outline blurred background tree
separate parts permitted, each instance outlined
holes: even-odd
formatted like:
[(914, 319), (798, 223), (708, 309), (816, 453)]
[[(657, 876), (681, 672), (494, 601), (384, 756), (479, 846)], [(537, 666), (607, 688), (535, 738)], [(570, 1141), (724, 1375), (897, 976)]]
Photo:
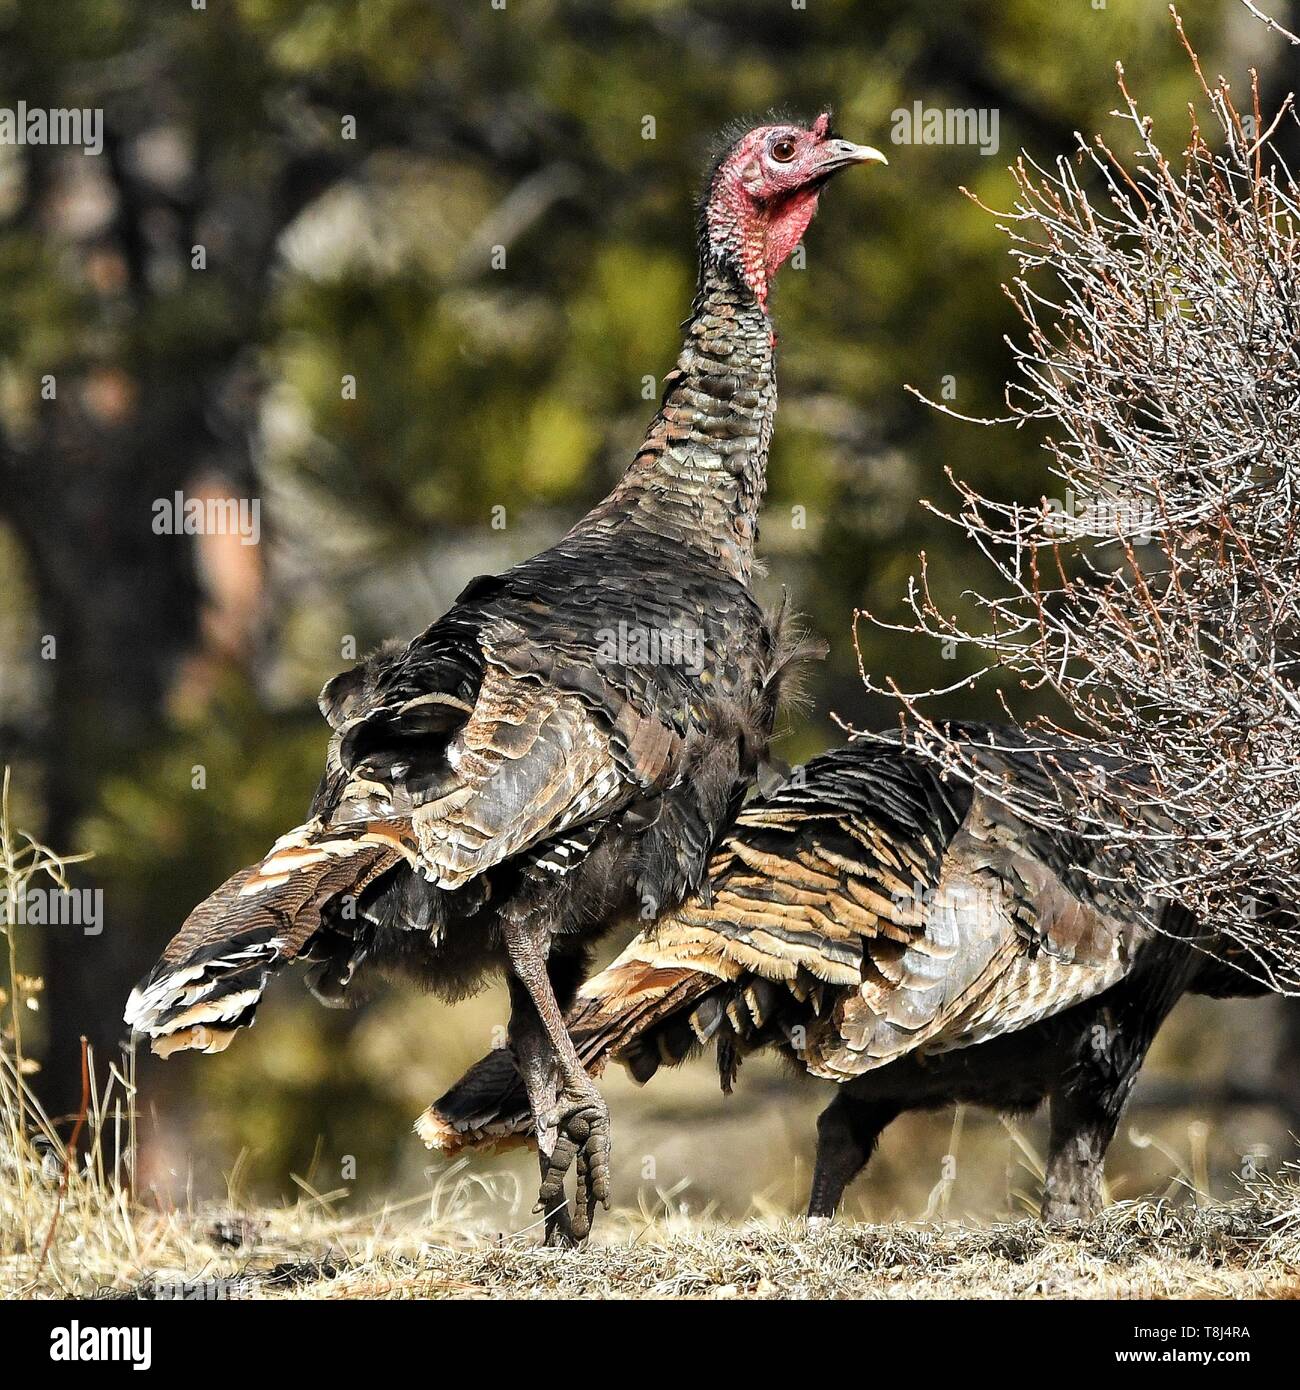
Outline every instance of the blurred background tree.
[[(693, 281), (693, 194), (711, 133), (739, 114), (833, 108), (846, 135), (887, 148), (892, 167), (834, 189), (777, 301), (782, 399), (762, 539), (770, 598), (786, 585), (832, 653), (810, 678), (814, 705), (780, 749), (793, 762), (836, 738), (831, 711), (866, 725), (894, 717), (862, 692), (849, 633), (854, 606), (894, 612), (921, 549), (956, 606), (969, 559), (917, 501), (942, 496), (947, 465), (986, 491), (1036, 495), (1049, 486), (1035, 438), (961, 427), (903, 393), (909, 382), (971, 414), (997, 413), (1007, 368), (1004, 241), (957, 185), (1005, 206), (1008, 162), (1021, 147), (1048, 160), (1106, 121), (1119, 57), (1158, 121), (1184, 121), (1191, 75), (1163, 5), (1132, 0), (900, 0), (888, 7), (848, 0), (442, 0), (0, 0), (0, 98), (12, 105), (103, 108), (105, 150), (0, 146), (0, 665), (0, 760), (15, 765), (23, 821), (60, 848), (96, 851), (82, 879), (106, 893), (102, 935), (55, 929), (25, 942), (46, 981), (43, 1087), (56, 1112), (75, 1101), (79, 1033), (112, 1056), (126, 992), (195, 900), (299, 818), (313, 788), (325, 735), (313, 699), (325, 679), (386, 636), (410, 636), (443, 610), (469, 578), (535, 552), (608, 489), (637, 442), (676, 348)], [(294, 987), (222, 1058), (141, 1069), (155, 1109), (151, 1177), (162, 1184), (197, 1155), (202, 1184), (250, 1147), (256, 1179), (274, 1187), (310, 1164), (374, 1192), (421, 1167), (405, 1123), (468, 1061), (505, 1012), (495, 995), (452, 1010), (394, 995), (354, 1014), (322, 1014)], [(1192, 1164), (1181, 1083), (1194, 1078), (1197, 1114), (1218, 1099), (1213, 1159), (1220, 1184), (1249, 1147), (1284, 1145), (1300, 1052), (1281, 1006), (1185, 1003), (1146, 1081), (1170, 1135), (1115, 1162), (1133, 1188)], [(703, 1067), (633, 1100), (614, 1094), (626, 1173), (667, 1189), (683, 1178), (734, 1206), (756, 1191), (797, 1198), (784, 1137), (792, 1084), (761, 1070), (724, 1106)], [(1210, 71), (1260, 68), (1274, 97), (1300, 83), (1299, 54), (1228, 0), (1187, 0), (1183, 18)], [(922, 1206), (951, 1143), (948, 1119), (892, 1130), (870, 1188), (875, 1211)], [(262, 539), (154, 534), (154, 502), (175, 494), (258, 499)], [(898, 109), (996, 111), (999, 146), (890, 144)], [(960, 668), (936, 647), (905, 648), (867, 632), (866, 662), (912, 688), (950, 683)], [(1005, 1207), (1014, 1152), (991, 1120), (962, 1201), (970, 1209)], [(996, 715), (991, 692), (953, 712)], [(728, 1161), (743, 1133), (752, 1162)]]

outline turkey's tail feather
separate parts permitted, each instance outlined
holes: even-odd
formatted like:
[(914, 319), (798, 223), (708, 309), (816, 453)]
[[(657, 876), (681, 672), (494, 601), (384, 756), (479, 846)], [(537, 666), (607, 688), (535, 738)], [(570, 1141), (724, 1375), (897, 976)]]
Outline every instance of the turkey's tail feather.
[(128, 1025), (151, 1038), (152, 1050), (161, 1056), (188, 1049), (214, 1053), (225, 1049), (237, 1029), (251, 1025), (271, 973), (308, 955), (332, 905), (346, 895), (356, 902), (365, 888), (410, 854), (396, 826), (373, 822), (343, 832), (308, 823), (282, 837), (262, 861), (236, 873), (191, 912), (150, 973), (132, 993), (124, 1014)]
[[(611, 1057), (626, 1066), (638, 1084), (647, 1081), (662, 1064), (675, 1065), (709, 1040), (724, 1014), (714, 992), (729, 981), (694, 967), (657, 958), (651, 936), (639, 936), (610, 966), (583, 985), (566, 1016), (566, 1024), (582, 1062), (591, 1076), (598, 1079)], [(499, 1047), (482, 1058), (417, 1119), (415, 1130), (428, 1147), (451, 1157), (468, 1148), (501, 1149), (532, 1141), (534, 1128), (526, 1093), (509, 1047)]]

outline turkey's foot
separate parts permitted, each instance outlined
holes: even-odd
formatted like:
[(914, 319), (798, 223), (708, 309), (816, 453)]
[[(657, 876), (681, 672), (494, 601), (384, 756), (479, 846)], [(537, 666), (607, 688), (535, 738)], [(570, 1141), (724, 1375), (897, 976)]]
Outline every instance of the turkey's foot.
[(1080, 1164), (1062, 1171), (1063, 1164), (1053, 1164), (1049, 1168), (1040, 1209), (1040, 1221), (1045, 1225), (1056, 1225), (1092, 1221), (1100, 1212), (1103, 1205), (1103, 1193), (1100, 1167)]
[[(539, 1209), (547, 1213), (547, 1244), (581, 1243), (590, 1233), (597, 1204), (610, 1207), (610, 1122), (608, 1108), (595, 1087), (578, 1092), (565, 1090), (555, 1111), (541, 1119), (543, 1124), (556, 1130), (556, 1140), (550, 1153), (544, 1156), (542, 1180), (539, 1195)], [(576, 1182), (571, 1214), (564, 1209), (566, 1177), (570, 1168), (575, 1168)], [(564, 1211), (564, 1221), (555, 1214)]]
[[(561, 1182), (560, 1190), (553, 1200), (539, 1200), (535, 1209), (544, 1212), (544, 1246), (554, 1248), (574, 1248), (581, 1243), (574, 1234), (568, 1199)], [(541, 1182), (545, 1183), (550, 1174), (552, 1157), (557, 1136), (554, 1128), (543, 1128), (547, 1141), (538, 1145)], [(553, 1090), (547, 1110), (541, 1112), (544, 1121), (554, 1122), (556, 1112), (554, 1108), (557, 1098)]]

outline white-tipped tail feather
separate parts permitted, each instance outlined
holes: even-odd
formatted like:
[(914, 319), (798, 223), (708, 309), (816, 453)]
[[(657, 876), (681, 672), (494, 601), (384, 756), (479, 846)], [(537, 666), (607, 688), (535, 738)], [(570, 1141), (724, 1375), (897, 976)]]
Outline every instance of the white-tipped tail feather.
[(124, 1019), (133, 1030), (151, 1037), (153, 1052), (164, 1057), (181, 1050), (222, 1051), (239, 1028), (251, 1025), (270, 975), (307, 952), (331, 901), (345, 894), (357, 897), (364, 887), (401, 860), (395, 828), (359, 826), (351, 835), (308, 824), (282, 837), (262, 861), (235, 874), (192, 912), (149, 976), (131, 993)]

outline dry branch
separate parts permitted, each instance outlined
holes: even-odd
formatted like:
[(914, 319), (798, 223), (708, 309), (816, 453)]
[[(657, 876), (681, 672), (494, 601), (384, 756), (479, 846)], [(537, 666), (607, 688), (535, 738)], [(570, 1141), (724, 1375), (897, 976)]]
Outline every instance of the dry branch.
[[(1006, 398), (1012, 424), (1042, 429), (1058, 496), (1029, 505), (996, 501), (953, 479), (959, 503), (948, 517), (991, 566), (996, 579), (971, 595), (978, 622), (941, 612), (923, 571), (910, 587), (908, 617), (891, 627), (970, 650), (981, 668), (1009, 671), (1024, 688), (1053, 690), (1069, 717), (1026, 721), (1047, 747), (1066, 745), (1105, 765), (1083, 778), (1061, 772), (1060, 796), (1031, 804), (1015, 788), (991, 787), (1031, 819), (1112, 842), (1151, 900), (1174, 899), (1224, 935), (1223, 954), (1252, 976), (1288, 993), (1300, 992), (1300, 934), (1291, 915), (1300, 900), (1300, 693), (1296, 686), (1300, 597), (1300, 190), (1273, 143), (1280, 121), (1295, 121), (1290, 97), (1265, 125), (1253, 71), (1249, 113), (1238, 111), (1227, 83), (1209, 84), (1175, 14), (1201, 92), (1181, 154), (1166, 154), (1117, 65), (1121, 121), (1136, 154), (1126, 159), (1100, 137), (1046, 169), (1024, 156), (1014, 168), (1015, 206), (999, 220), (1017, 266), (1009, 291), (1022, 323)], [(983, 773), (922, 708), (933, 692), (903, 692), (891, 685), (916, 748), (983, 786)]]

